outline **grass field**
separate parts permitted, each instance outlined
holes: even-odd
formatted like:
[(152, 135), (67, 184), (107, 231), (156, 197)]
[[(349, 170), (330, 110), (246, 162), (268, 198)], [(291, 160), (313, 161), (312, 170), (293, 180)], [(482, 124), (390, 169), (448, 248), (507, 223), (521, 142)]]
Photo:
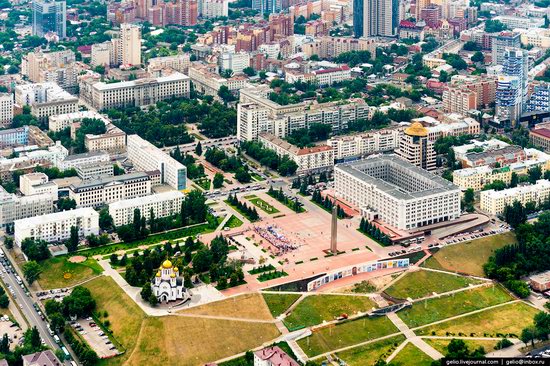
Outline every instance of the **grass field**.
[(271, 320), (272, 317), (268, 307), (263, 299), (261, 294), (257, 293), (250, 293), (203, 305), (189, 309), (179, 311), (178, 313), (222, 316), (248, 319), (267, 320)]
[(107, 311), (109, 315), (108, 318), (111, 324), (110, 329), (112, 330), (115, 337), (126, 349), (126, 354), (109, 360), (102, 360), (100, 364), (111, 365), (122, 365), (136, 346), (139, 334), (145, 317), (144, 313), (135, 302), (126, 295), (123, 291), (110, 277), (103, 276), (86, 283), (84, 286), (90, 290), (97, 304), (96, 311)]
[(422, 351), (412, 343), (407, 343), (403, 349), (393, 358), (391, 362), (392, 364), (403, 365), (426, 366), (432, 365), (433, 359)]
[(422, 301), (415, 304), (410, 308), (400, 311), (398, 315), (408, 326), (412, 328), (442, 320), (450, 317), (485, 308), (494, 305), (503, 303), (512, 300), (511, 296), (499, 286), (491, 286), (462, 291), (454, 294)]
[(246, 196), (245, 198), (253, 204), (265, 212), (269, 214), (275, 214), (280, 212), (280, 211), (262, 199), (256, 196), (252, 195), (250, 196)]
[(381, 337), (398, 332), (398, 330), (388, 318), (384, 317), (370, 318), (365, 317), (357, 320), (349, 321), (336, 325), (322, 328), (314, 332), (311, 336), (302, 339), (298, 341), (299, 345), (306, 354), (311, 357), (321, 354)]
[(168, 316), (162, 317), (147, 318), (143, 326), (136, 349), (130, 356), (124, 366), (161, 365), (181, 365), (198, 366), (254, 348), (277, 337), (279, 333), (274, 324), (249, 323), (249, 322)]
[(378, 359), (385, 359), (406, 339), (403, 335), (397, 336), (375, 342), (362, 346), (357, 347), (343, 352), (337, 353), (338, 357), (346, 362), (350, 366), (371, 366), (375, 364)]
[(84, 262), (80, 263), (72, 263), (68, 261), (68, 257), (64, 256), (62, 257), (54, 257), (41, 262), (40, 263), (42, 272), (38, 281), (40, 285), (43, 289), (52, 289), (72, 286), (99, 274), (103, 272), (102, 267), (98, 264), (96, 260), (89, 258)]
[(476, 284), (481, 282), (469, 278), (442, 273), (423, 270), (409, 272), (402, 278), (391, 286), (385, 292), (393, 297), (405, 299), (409, 297), (413, 299), (421, 298), (430, 295), (434, 292), (438, 293), (442, 293), (466, 287), (470, 284)]
[(283, 313), (296, 301), (300, 298), (301, 294), (281, 294), (261, 293), (273, 317), (276, 317)]
[[(494, 340), (463, 340), (471, 351), (479, 347), (483, 347), (487, 353), (494, 351), (494, 348), (498, 341)], [(423, 340), (428, 344), (438, 351), (444, 355), (447, 353), (447, 347), (451, 339), (442, 339), (424, 338)]]
[(226, 223), (225, 227), (234, 228), (240, 227), (243, 223), (239, 218), (233, 215), (232, 215)]
[(520, 335), (523, 328), (533, 324), (533, 317), (540, 311), (524, 303), (517, 302), (463, 317), (420, 329), (414, 332), (419, 335), (434, 335), (432, 332), (439, 336), (464, 334), (466, 336), (470, 336), (495, 337), (499, 334), (503, 335), (510, 334)]
[(447, 246), (439, 250), (425, 262), (424, 266), (436, 269), (442, 269), (455, 272), (459, 272), (479, 276), (485, 276), (482, 267), (495, 250), (509, 244), (516, 243), (515, 235), (511, 232), (502, 234), (494, 235), (458, 244)]
[(308, 296), (299, 303), (289, 316), (284, 319), (284, 324), (289, 330), (304, 326), (310, 326), (322, 323), (324, 321), (332, 321), (337, 317), (344, 313), (351, 315), (358, 312), (366, 312), (370, 310), (375, 306), (374, 302), (365, 296), (356, 296), (330, 295), (312, 295)]
[[(110, 277), (101, 277), (84, 284), (89, 288), (97, 302), (97, 311), (107, 310), (109, 314), (108, 318), (111, 323), (111, 328), (115, 337), (126, 349), (126, 353), (114, 358), (100, 361), (100, 365), (157, 365), (162, 364), (185, 365), (199, 365), (251, 349), (271, 340), (280, 335), (274, 324), (254, 323), (250, 322), (181, 317), (182, 316), (147, 317), (144, 313), (115, 283)], [(224, 309), (216, 309), (219, 313), (223, 313)], [(263, 304), (263, 300), (258, 294), (258, 298)], [(267, 306), (264, 304), (268, 317)]]

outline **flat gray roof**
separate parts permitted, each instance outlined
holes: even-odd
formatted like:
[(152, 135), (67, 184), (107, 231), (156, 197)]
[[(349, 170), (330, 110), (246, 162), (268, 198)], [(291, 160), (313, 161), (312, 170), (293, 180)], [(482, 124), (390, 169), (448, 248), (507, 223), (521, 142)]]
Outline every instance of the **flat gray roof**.
[[(443, 178), (416, 166), (402, 159), (395, 155), (383, 155), (347, 163), (339, 164), (335, 167), (353, 176), (358, 179), (374, 186), (378, 189), (397, 199), (406, 200), (416, 199), (435, 194), (455, 191), (460, 192), (459, 188), (451, 182)], [(404, 189), (395, 184), (379, 178), (374, 177), (364, 172), (364, 167), (371, 165), (377, 165), (380, 164), (394, 164), (406, 169), (413, 175), (419, 175), (430, 182), (434, 187), (421, 191), (411, 192)]]

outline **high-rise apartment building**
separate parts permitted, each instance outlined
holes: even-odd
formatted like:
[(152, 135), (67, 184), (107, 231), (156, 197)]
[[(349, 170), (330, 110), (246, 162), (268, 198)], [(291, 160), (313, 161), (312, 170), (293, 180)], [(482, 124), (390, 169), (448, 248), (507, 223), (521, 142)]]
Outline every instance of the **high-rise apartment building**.
[(544, 83), (545, 84), (535, 85), (532, 93), (528, 102), (526, 106), (526, 111), (531, 112), (539, 111), (540, 112), (550, 112), (550, 84)]
[(141, 29), (138, 25), (132, 24), (121, 24), (121, 32), (120, 32), (122, 63), (124, 65), (141, 65)]
[(182, 20), (182, 25), (187, 26), (193, 26), (197, 24), (198, 10), (198, 5), (197, 0), (182, 0), (182, 6), (181, 4), (182, 11), (181, 22)]
[(38, 0), (34, 0), (32, 3), (32, 33), (37, 36), (42, 37), (49, 32), (52, 32), (56, 34), (61, 38), (66, 38), (66, 1)]
[(403, 159), (416, 166), (429, 171), (431, 170), (435, 170), (436, 166), (435, 153), (432, 142), (428, 139), (428, 131), (420, 122), (416, 122), (406, 129), (401, 137), (398, 150), (396, 150), (396, 154)]
[(12, 122), (13, 118), (14, 106), (14, 101), (13, 94), (9, 93), (0, 93), (0, 127), (5, 128), (10, 126)]
[(522, 82), (518, 76), (499, 76), (497, 83), (496, 96), (496, 115), (495, 117), (498, 122), (504, 122), (511, 126), (515, 126), (519, 120), (522, 112), (522, 106), (523, 102), (521, 86)]
[(398, 0), (353, 0), (353, 7), (354, 10), (353, 15), (354, 33), (356, 38), (376, 36), (395, 37), (397, 33), (399, 18)]
[(516, 48), (507, 48), (504, 52), (503, 70), (503, 74), (507, 76), (517, 76), (520, 80), (522, 100), (524, 104), (527, 99), (528, 73), (529, 64), (528, 55), (526, 51)]
[(492, 63), (495, 65), (502, 65), (504, 61), (504, 56), (506, 48), (521, 48), (521, 37), (520, 33), (505, 31), (507, 32), (502, 32), (497, 36), (492, 39)]

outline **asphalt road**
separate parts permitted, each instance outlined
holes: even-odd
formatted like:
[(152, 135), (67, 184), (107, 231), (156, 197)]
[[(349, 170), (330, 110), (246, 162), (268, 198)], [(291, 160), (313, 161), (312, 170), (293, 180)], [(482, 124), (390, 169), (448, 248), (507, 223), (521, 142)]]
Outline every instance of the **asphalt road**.
[[(11, 269), (11, 273), (4, 273), (4, 270), (8, 270), (0, 263), (0, 269), (4, 275), (3, 280), (6, 284), (9, 284), (14, 291), (16, 296), (14, 300), (19, 307), (29, 323), (31, 327), (36, 326), (39, 331), (40, 335), (48, 347), (55, 351), (61, 348), (55, 341), (48, 331), (47, 324), (44, 320), (42, 320), (33, 306), (34, 300), (29, 296), (25, 292), (17, 282), (15, 275)], [(67, 360), (64, 364), (71, 365)], [(7, 250), (3, 247), (4, 254)]]

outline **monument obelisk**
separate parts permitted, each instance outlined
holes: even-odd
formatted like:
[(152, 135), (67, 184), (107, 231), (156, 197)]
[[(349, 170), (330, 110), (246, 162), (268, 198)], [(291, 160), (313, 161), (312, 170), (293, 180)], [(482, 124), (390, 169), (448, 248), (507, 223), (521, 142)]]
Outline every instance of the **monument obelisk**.
[(337, 253), (337, 206), (336, 204), (332, 207), (331, 234), (331, 239), (330, 250), (332, 254), (336, 255)]

